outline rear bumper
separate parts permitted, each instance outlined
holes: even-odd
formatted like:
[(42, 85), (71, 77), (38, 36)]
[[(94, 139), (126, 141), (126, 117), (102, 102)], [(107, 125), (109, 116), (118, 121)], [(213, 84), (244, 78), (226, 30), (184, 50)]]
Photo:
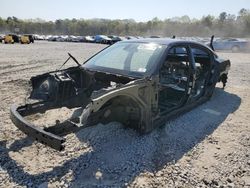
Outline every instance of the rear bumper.
[(61, 137), (46, 131), (44, 129), (37, 127), (25, 120), (21, 114), (27, 110), (26, 108), (28, 108), (26, 106), (22, 106), (18, 107), (16, 105), (12, 105), (10, 109), (10, 117), (15, 126), (18, 128), (28, 136), (41, 143), (49, 146), (59, 151), (63, 150), (64, 148), (63, 143), (65, 142), (65, 138)]

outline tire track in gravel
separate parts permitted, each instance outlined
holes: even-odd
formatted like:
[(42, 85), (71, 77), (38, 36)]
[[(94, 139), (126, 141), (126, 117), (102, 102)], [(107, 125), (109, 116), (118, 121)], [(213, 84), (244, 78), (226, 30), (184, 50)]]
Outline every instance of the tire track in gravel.
[(48, 71), (48, 68), (45, 67), (49, 67), (50, 70), (55, 70), (55, 67), (57, 67), (57, 64), (55, 64), (52, 66), (51, 67), (51, 62), (47, 62), (49, 63), (44, 63), (41, 65), (37, 65), (38, 63), (35, 64), (31, 66), (26, 66), (24, 67), (18, 66), (18, 68), (3, 72), (0, 72), (0, 79), (2, 83), (5, 83), (12, 80), (29, 78), (33, 75), (40, 74), (44, 73)]
[[(23, 64), (17, 64), (13, 65), (13, 64), (10, 65), (0, 66), (0, 70), (4, 70), (8, 69), (8, 70), (12, 68), (17, 67), (24, 66), (29, 64), (31, 63), (25, 63)], [(3, 62), (3, 64), (8, 64), (8, 62)]]
[[(40, 61), (30, 61), (27, 63), (20, 64), (14, 65), (12, 65), (0, 66), (0, 75), (5, 74), (12, 73), (16, 71), (21, 71), (29, 68), (33, 68), (35, 67), (39, 68), (43, 66), (45, 66), (49, 64), (51, 64), (52, 60), (48, 59)], [(40, 67), (39, 64), (42, 64)], [(21, 67), (21, 69), (18, 68)], [(8, 71), (5, 70), (7, 69)]]
[(0, 76), (4, 75), (3, 76), (7, 74), (12, 74), (27, 70), (31, 70), (40, 68), (45, 66), (46, 65), (41, 65), (39, 66), (33, 66), (19, 69), (15, 70), (8, 71), (0, 73)]

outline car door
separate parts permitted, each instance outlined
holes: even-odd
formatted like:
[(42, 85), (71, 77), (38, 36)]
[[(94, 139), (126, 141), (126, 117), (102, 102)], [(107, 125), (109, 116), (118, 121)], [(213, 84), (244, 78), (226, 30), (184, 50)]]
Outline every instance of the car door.
[(160, 69), (159, 76), (159, 96), (158, 105), (161, 113), (169, 112), (181, 107), (186, 103), (191, 93), (191, 90), (194, 84), (194, 79), (195, 71), (190, 49), (187, 45), (178, 45), (172, 47), (168, 50), (167, 55)]
[(193, 85), (190, 96), (189, 101), (192, 102), (197, 100), (203, 96), (206, 95), (207, 91), (209, 88), (211, 83), (211, 79), (213, 79), (214, 70), (213, 72), (212, 69), (214, 66), (214, 59), (210, 51), (206, 48), (199, 45), (190, 45), (190, 50), (192, 54), (191, 55), (194, 62), (195, 69), (195, 73)]

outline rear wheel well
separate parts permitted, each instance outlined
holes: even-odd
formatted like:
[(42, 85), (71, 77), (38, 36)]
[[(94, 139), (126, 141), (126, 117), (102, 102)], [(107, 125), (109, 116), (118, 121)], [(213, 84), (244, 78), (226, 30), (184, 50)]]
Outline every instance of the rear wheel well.
[(227, 82), (228, 76), (228, 74), (226, 73), (224, 73), (220, 76), (219, 81), (223, 83), (223, 89), (225, 87)]

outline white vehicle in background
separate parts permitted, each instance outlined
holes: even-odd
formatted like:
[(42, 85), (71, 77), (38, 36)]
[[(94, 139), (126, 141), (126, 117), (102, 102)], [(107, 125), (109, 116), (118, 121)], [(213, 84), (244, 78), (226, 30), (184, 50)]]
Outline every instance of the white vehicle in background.
[(58, 37), (59, 38), (60, 37), (56, 35), (53, 35), (48, 37), (48, 41), (56, 41)]
[(45, 35), (41, 35), (35, 34), (33, 36), (35, 41), (36, 40), (46, 40), (46, 39)]
[(72, 42), (84, 42), (84, 36), (76, 36), (76, 37), (72, 39)]
[(95, 42), (95, 40), (93, 36), (85, 36), (84, 38), (84, 42), (88, 42), (91, 43)]
[(63, 42), (67, 41), (67, 38), (69, 37), (62, 35), (60, 36), (55, 40), (58, 42)]
[(4, 35), (1, 34), (0, 37), (0, 42), (1, 44), (4, 39)]

